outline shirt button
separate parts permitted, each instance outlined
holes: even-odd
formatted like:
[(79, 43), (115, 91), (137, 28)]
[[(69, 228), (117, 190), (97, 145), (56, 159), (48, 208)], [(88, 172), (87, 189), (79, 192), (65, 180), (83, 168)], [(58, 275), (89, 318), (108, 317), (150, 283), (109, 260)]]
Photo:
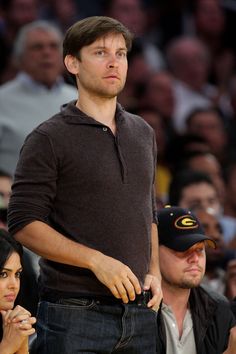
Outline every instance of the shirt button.
[(104, 132), (108, 130), (107, 127), (103, 127), (103, 130)]

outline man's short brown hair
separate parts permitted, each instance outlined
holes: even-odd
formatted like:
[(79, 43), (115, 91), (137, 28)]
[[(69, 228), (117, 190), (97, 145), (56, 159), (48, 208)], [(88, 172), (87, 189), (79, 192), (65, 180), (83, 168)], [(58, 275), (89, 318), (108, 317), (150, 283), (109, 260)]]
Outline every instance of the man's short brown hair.
[(68, 29), (65, 35), (63, 46), (63, 59), (67, 55), (71, 55), (80, 58), (80, 51), (82, 47), (87, 46), (95, 42), (98, 38), (102, 37), (107, 34), (111, 33), (115, 33), (122, 34), (125, 40), (128, 52), (131, 49), (133, 36), (129, 30), (123, 24), (116, 20), (112, 18), (103, 16), (93, 16), (84, 19), (77, 22)]

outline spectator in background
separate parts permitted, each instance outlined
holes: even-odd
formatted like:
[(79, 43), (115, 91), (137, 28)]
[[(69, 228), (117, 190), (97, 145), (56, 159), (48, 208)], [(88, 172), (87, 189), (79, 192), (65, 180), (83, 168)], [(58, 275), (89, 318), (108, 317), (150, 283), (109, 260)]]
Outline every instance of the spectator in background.
[(219, 215), (221, 208), (216, 189), (212, 181), (208, 175), (202, 172), (189, 170), (182, 170), (176, 172), (171, 182), (169, 192), (169, 198), (168, 203), (171, 205), (177, 205), (186, 208), (192, 209), (201, 208), (204, 210), (210, 209), (214, 211), (214, 214)]
[(167, 195), (171, 178), (170, 171), (166, 163), (166, 148), (168, 137), (165, 127), (164, 121), (162, 116), (156, 110), (149, 108), (144, 108), (135, 112), (139, 115), (154, 129), (158, 148), (158, 166), (156, 170), (156, 182), (155, 182), (157, 202), (157, 206), (162, 207), (166, 203), (167, 199)]
[(182, 160), (182, 164), (180, 163), (181, 168), (186, 169), (190, 169), (195, 171), (199, 171), (207, 174), (211, 179), (215, 186), (221, 203), (224, 205), (225, 197), (225, 186), (222, 174), (222, 168), (216, 157), (212, 153), (208, 152), (200, 151), (188, 151), (190, 152), (183, 157), (179, 159)]
[(209, 145), (204, 138), (194, 134), (183, 133), (185, 134), (177, 134), (169, 141), (166, 154), (168, 163), (173, 174), (182, 167), (183, 161), (191, 154), (197, 152), (211, 152)]
[(127, 80), (126, 85), (123, 91), (119, 95), (119, 102), (127, 109), (133, 112), (139, 109), (143, 92), (144, 87), (148, 79), (153, 72), (150, 66), (145, 58), (144, 51), (141, 44), (135, 41), (132, 46), (131, 50), (128, 54), (129, 70), (127, 76)]
[(83, 14), (83, 18), (86, 17), (93, 16), (97, 16), (104, 15), (103, 7), (104, 5), (104, 0), (91, 0), (87, 1), (81, 0), (76, 0), (77, 5), (79, 10), (79, 12)]
[(197, 109), (192, 111), (186, 119), (186, 131), (187, 133), (199, 135), (205, 139), (209, 145), (212, 152), (217, 158), (223, 167), (225, 162), (228, 152), (228, 146), (227, 133), (225, 125), (222, 117), (218, 111), (212, 107), (208, 109)]
[(224, 211), (225, 214), (232, 217), (236, 219), (236, 155), (229, 160), (224, 169), (224, 174), (226, 190), (225, 194), (226, 194), (225, 198)]
[(5, 84), (0, 87), (0, 104), (1, 108), (0, 115), (0, 168), (4, 169), (13, 176), (21, 146), (27, 134), (49, 116), (56, 113), (61, 104), (66, 103), (77, 97), (77, 92), (75, 88), (64, 82), (62, 77), (63, 69), (63, 65), (61, 57), (61, 50), (62, 38), (61, 33), (56, 27), (45, 21), (37, 21), (29, 24), (22, 28), (15, 42), (14, 49), (14, 56), (18, 63), (20, 72), (15, 79)]
[(45, 20), (49, 21), (54, 24), (64, 33), (74, 22), (80, 18), (82, 18), (82, 14), (80, 12), (79, 7), (77, 7), (77, 1), (75, 0), (61, 0), (59, 1), (55, 0), (51, 0), (47, 5), (42, 7), (41, 17)]
[[(236, 261), (236, 252), (231, 250), (227, 249), (223, 238), (222, 228), (219, 221), (210, 209), (206, 210), (201, 209), (197, 209), (193, 211), (201, 224), (206, 235), (214, 240), (216, 244), (216, 249), (208, 248), (206, 250), (206, 271), (202, 283), (206, 285), (209, 288), (223, 295), (227, 296), (226, 290), (232, 283), (229, 277), (229, 273), (227, 272), (227, 268), (229, 261), (234, 260)], [(233, 297), (229, 297), (230, 301)]]
[(230, 305), (226, 298), (216, 292), (207, 290), (200, 285), (205, 272), (206, 260), (206, 251), (207, 247), (215, 247), (214, 241), (205, 234), (197, 218), (189, 209), (185, 209), (178, 207), (167, 207), (159, 211), (157, 215), (158, 219), (160, 268), (162, 277), (163, 301), (158, 320), (159, 335), (158, 336), (159, 340), (157, 344), (161, 344), (157, 351), (159, 353), (180, 353), (217, 354), (221, 353), (228, 354), (235, 354), (236, 332), (236, 321), (233, 314), (230, 309)]
[(142, 0), (104, 0), (104, 11), (105, 15), (109, 16), (116, 19), (125, 25), (133, 32), (135, 37), (133, 42), (137, 41), (142, 47), (145, 59), (147, 63), (151, 70), (156, 71), (161, 69), (165, 67), (165, 61), (163, 56), (160, 50), (145, 37), (148, 19), (146, 10)]
[(197, 108), (204, 108), (212, 106), (217, 97), (217, 89), (208, 83), (210, 59), (208, 50), (204, 43), (197, 38), (184, 36), (173, 39), (168, 45), (166, 49), (167, 62), (173, 75), (175, 78), (174, 90), (175, 94), (175, 105), (174, 120), (173, 122), (177, 131), (182, 133), (185, 129), (185, 124), (186, 118), (190, 112)]
[(211, 54), (211, 59), (214, 60), (218, 53), (223, 50), (227, 42), (227, 38), (225, 37), (226, 23), (226, 19), (225, 12), (219, 0), (195, 0), (193, 8), (193, 18), (195, 33), (205, 44), (208, 48)]
[(169, 138), (172, 138), (175, 133), (175, 130), (173, 122), (173, 117), (175, 108), (174, 85), (174, 81), (172, 75), (167, 71), (162, 70), (154, 73), (151, 73), (146, 81), (144, 88), (143, 97), (142, 95), (140, 106), (149, 107), (156, 110), (162, 117), (163, 123)]
[(11, 193), (11, 187), (13, 180), (11, 175), (2, 170), (0, 170), (0, 227), (6, 229), (7, 229), (7, 210)]
[(17, 35), (19, 30), (25, 25), (37, 19), (38, 17), (38, 0), (0, 0), (0, 10), (2, 14), (3, 19), (3, 23), (0, 32), (0, 84), (5, 82), (13, 78), (16, 74), (17, 70), (12, 59), (12, 51), (15, 39)]
[(133, 46), (128, 56), (129, 64), (129, 70), (126, 85), (124, 89), (119, 96), (119, 102), (128, 110), (135, 111), (139, 108), (143, 94), (143, 89), (150, 76), (155, 72), (165, 67), (165, 61), (161, 52), (146, 36), (146, 31), (148, 19), (146, 9), (142, 0), (104, 0), (104, 14), (116, 19), (127, 26), (134, 34)]
[(234, 219), (224, 215), (223, 212), (223, 207), (220, 202), (218, 194), (215, 186), (211, 179), (208, 175), (204, 173), (199, 171), (187, 170), (180, 170), (174, 175), (170, 184), (169, 193), (169, 199), (168, 203), (171, 205), (177, 205), (182, 207), (191, 209), (196, 210), (196, 209), (211, 210), (214, 215), (219, 219), (223, 232), (224, 241), (227, 246), (234, 240), (236, 233), (236, 224)]
[(192, 30), (185, 31), (185, 33), (192, 34), (198, 37), (205, 44), (209, 51), (210, 55), (209, 80), (218, 88), (218, 94), (216, 100), (218, 107), (224, 112), (228, 110), (227, 103), (227, 90), (229, 81), (233, 74), (235, 69), (235, 53), (233, 48), (235, 47), (234, 38), (232, 41), (232, 29), (230, 30), (228, 25), (229, 21), (229, 15), (224, 6), (227, 1), (215, 0), (197, 0), (192, 2)]

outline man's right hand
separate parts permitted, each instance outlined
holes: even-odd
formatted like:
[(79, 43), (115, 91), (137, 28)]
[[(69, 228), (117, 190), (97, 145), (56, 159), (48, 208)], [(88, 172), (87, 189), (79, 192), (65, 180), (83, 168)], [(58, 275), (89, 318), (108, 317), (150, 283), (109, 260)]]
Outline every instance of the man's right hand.
[(95, 274), (99, 281), (105, 285), (117, 299), (121, 299), (124, 303), (128, 303), (130, 299), (132, 301), (135, 299), (136, 295), (141, 293), (141, 287), (138, 279), (131, 270), (130, 268), (121, 262), (111, 257), (105, 255), (99, 252), (98, 251), (95, 257), (94, 257), (92, 266), (91, 267), (91, 271)]

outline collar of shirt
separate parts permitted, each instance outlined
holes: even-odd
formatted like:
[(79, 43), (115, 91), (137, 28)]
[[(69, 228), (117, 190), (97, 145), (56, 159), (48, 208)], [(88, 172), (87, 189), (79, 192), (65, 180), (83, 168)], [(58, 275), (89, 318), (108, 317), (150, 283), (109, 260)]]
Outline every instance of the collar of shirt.
[(24, 72), (20, 72), (17, 76), (17, 80), (32, 91), (36, 92), (43, 91), (58, 92), (61, 87), (64, 83), (63, 77), (59, 76), (58, 77), (53, 85), (49, 90), (48, 87), (43, 84), (39, 82), (34, 80), (31, 76)]

